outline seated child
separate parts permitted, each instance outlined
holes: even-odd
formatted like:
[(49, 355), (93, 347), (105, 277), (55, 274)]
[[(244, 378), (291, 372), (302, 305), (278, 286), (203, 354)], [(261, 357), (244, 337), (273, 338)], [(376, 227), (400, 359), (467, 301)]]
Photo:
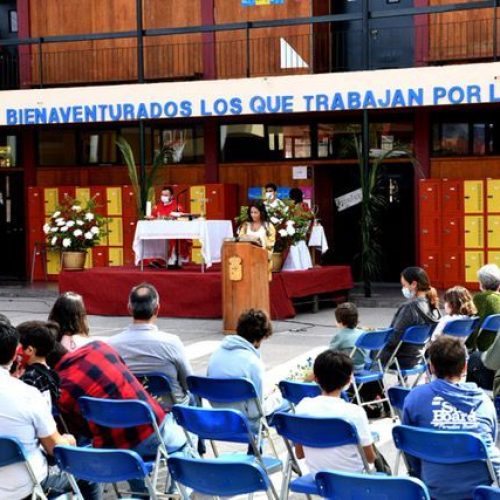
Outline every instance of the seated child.
[(477, 309), (473, 302), (470, 292), (465, 288), (461, 286), (455, 286), (447, 290), (444, 295), (444, 306), (445, 314), (441, 317), (432, 334), (432, 341), (434, 341), (442, 334), (446, 324), (453, 320), (460, 319), (466, 319), (477, 314)]
[[(330, 342), (329, 349), (336, 350), (342, 352), (349, 356), (355, 346), (355, 342), (364, 331), (361, 329), (357, 328), (358, 322), (358, 311), (356, 305), (348, 301), (337, 306), (335, 310), (335, 316), (339, 330), (335, 335)], [(359, 349), (355, 354), (353, 359), (354, 365), (354, 370), (360, 370), (364, 368), (365, 361), (367, 353)]]
[(57, 373), (50, 369), (46, 360), (47, 355), (53, 351), (56, 341), (58, 326), (54, 322), (34, 321), (28, 321), (17, 326), (20, 336), (20, 343), (22, 350), (23, 361), (26, 366), (24, 374), (21, 376), (21, 380), (29, 385), (36, 387), (46, 398), (50, 407), (56, 406), (59, 396), (60, 381)]
[[(322, 394), (313, 398), (304, 398), (296, 407), (296, 414), (305, 416), (318, 417), (341, 418), (353, 424), (356, 428), (368, 462), (374, 464), (376, 457), (371, 432), (366, 414), (362, 407), (347, 402), (341, 398), (341, 391), (350, 383), (353, 371), (353, 362), (346, 354), (337, 351), (327, 350), (320, 354), (314, 362), (314, 371), (315, 379), (321, 388)], [(312, 474), (320, 470), (331, 469), (350, 472), (363, 472), (364, 468), (362, 459), (355, 445), (346, 445), (333, 448), (321, 448), (303, 447), (297, 444), (295, 450), (297, 458), (304, 458)]]

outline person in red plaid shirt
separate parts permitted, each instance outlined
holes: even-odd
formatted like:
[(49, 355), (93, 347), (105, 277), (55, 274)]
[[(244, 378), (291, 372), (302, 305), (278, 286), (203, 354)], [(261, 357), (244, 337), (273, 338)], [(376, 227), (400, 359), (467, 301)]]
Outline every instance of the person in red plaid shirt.
[(49, 362), (53, 365), (61, 380), (61, 394), (59, 400), (59, 409), (68, 427), (78, 436), (91, 437), (94, 447), (132, 449), (142, 455), (155, 455), (159, 444), (152, 427), (147, 425), (124, 429), (110, 429), (86, 421), (79, 411), (78, 399), (83, 396), (114, 399), (138, 399), (146, 402), (153, 410), (168, 452), (172, 453), (181, 450), (186, 444), (186, 439), (182, 430), (174, 421), (171, 414), (167, 414), (136, 378), (128, 368), (114, 349), (102, 341), (93, 341), (70, 353), (59, 345), (56, 353), (51, 354)]

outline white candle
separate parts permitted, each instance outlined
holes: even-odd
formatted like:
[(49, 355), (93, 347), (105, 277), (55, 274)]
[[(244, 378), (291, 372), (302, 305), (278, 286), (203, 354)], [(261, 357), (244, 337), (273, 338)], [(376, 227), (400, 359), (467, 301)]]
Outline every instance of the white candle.
[(152, 212), (152, 205), (150, 201), (147, 201), (146, 206), (146, 217), (150, 217)]

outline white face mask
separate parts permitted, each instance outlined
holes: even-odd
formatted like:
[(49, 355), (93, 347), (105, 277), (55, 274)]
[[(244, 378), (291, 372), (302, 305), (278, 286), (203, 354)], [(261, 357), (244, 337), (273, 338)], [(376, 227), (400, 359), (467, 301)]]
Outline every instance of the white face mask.
[(406, 287), (402, 287), (402, 292), (403, 296), (407, 299), (411, 299), (415, 296), (415, 292), (412, 290)]
[(164, 203), (166, 203), (170, 202), (171, 198), (170, 196), (166, 195), (162, 195), (161, 197), (161, 201)]
[(273, 198), (273, 194), (275, 193), (271, 192), (266, 192), (265, 195), (267, 200), (271, 200)]

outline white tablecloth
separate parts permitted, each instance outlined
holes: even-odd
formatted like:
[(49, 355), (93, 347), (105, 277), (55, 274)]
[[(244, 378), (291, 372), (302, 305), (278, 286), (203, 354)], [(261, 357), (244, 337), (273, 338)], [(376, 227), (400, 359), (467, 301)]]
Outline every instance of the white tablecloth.
[(144, 220), (137, 223), (133, 246), (135, 254), (135, 264), (139, 265), (142, 258), (161, 258), (166, 260), (167, 246), (165, 240), (174, 239), (198, 239), (201, 243), (201, 252), (206, 266), (210, 267), (212, 263), (221, 261), (221, 250), (224, 239), (233, 237), (233, 231), (231, 222), (227, 220), (201, 220), (185, 221), (163, 220)]
[(323, 226), (319, 224), (313, 225), (311, 234), (309, 239), (308, 246), (313, 247), (320, 249), (322, 254), (326, 252), (329, 248)]
[(283, 271), (303, 270), (312, 268), (313, 266), (309, 250), (306, 245), (305, 241), (300, 241), (289, 247), (289, 252), (285, 261), (282, 268)]

